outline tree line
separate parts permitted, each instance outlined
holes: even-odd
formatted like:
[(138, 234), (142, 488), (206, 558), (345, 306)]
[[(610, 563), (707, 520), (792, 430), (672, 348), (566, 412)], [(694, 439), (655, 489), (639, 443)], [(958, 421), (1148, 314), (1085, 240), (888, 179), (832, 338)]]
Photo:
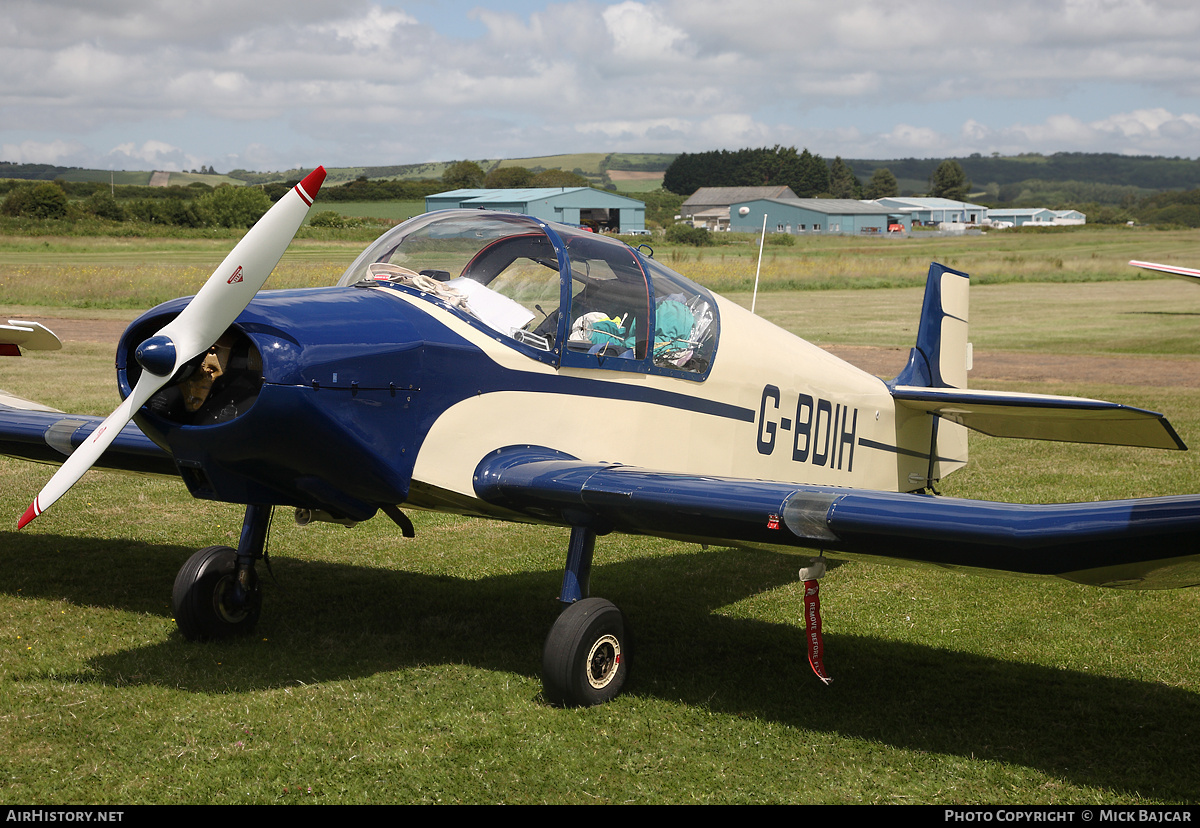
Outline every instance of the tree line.
[[(807, 150), (779, 147), (682, 154), (666, 169), (663, 191), (636, 194), (647, 206), (647, 219), (668, 227), (683, 198), (703, 186), (789, 186), (799, 197), (876, 198), (900, 195), (900, 179), (921, 171), (928, 177), (920, 181), (925, 193), (992, 206), (1011, 205), (1078, 209), (1088, 215), (1088, 223), (1138, 223), (1200, 227), (1200, 187), (1156, 193), (1130, 184), (1029, 178), (1003, 183), (974, 184), (961, 159), (900, 161), (900, 177), (889, 167), (873, 166), (865, 185), (855, 171), (859, 163), (836, 158), (830, 162)], [(92, 218), (189, 227), (247, 227), (300, 179), (294, 181), (274, 181), (256, 187), (223, 185), (214, 188), (201, 182), (170, 187), (0, 178), (0, 215), (30, 218)], [(588, 179), (578, 172), (499, 166), (486, 172), (475, 162), (461, 161), (450, 164), (440, 177), (415, 180), (379, 180), (362, 177), (344, 185), (322, 189), (320, 202), (398, 200), (418, 200), (446, 189), (589, 186)], [(1108, 157), (1095, 154), (1035, 156), (1020, 163), (1024, 171), (1087, 170), (1090, 160)], [(1200, 165), (1186, 159), (1134, 158), (1117, 165), (1124, 173), (1107, 176), (1117, 181), (1140, 165), (1161, 160), (1167, 169), (1188, 170)], [(14, 165), (0, 162), (0, 176), (16, 167), (63, 170), (49, 165)], [(972, 157), (966, 161), (997, 161)]]
[[(272, 204), (272, 198), (260, 188), (224, 185), (214, 188), (202, 184), (167, 188), (133, 187), (112, 188), (87, 182), (69, 184), (57, 181), (39, 181), (3, 186), (6, 194), (0, 204), (0, 216), (47, 220), (75, 220), (90, 218), (114, 222), (135, 222), (193, 228), (211, 227), (244, 228), (252, 226)], [(124, 196), (135, 189), (140, 197), (119, 199), (114, 196), (118, 189)]]
[[(976, 184), (993, 183), (1000, 187), (1020, 184), (1030, 179), (1052, 182), (1088, 182), (1092, 184), (1139, 188), (1143, 190), (1186, 190), (1200, 188), (1200, 160), (1153, 156), (1131, 156), (1108, 153), (1063, 152), (1050, 154), (1028, 153), (1012, 156), (974, 154), (947, 158), (958, 163)], [(877, 168), (886, 167), (900, 179), (927, 181), (942, 159), (903, 158), (886, 160), (848, 159), (849, 163), (862, 175), (868, 176)]]
[(677, 156), (664, 173), (663, 188), (679, 195), (690, 195), (701, 187), (788, 186), (798, 197), (813, 197), (831, 190), (830, 169), (823, 159), (805, 149), (798, 153), (795, 147), (776, 146), (772, 148), (730, 150), (716, 150), (698, 153), (684, 153)]
[[(722, 150), (680, 154), (664, 173), (663, 188), (684, 197), (703, 187), (754, 187), (787, 186), (799, 198), (815, 198), (871, 199), (900, 195), (898, 180), (889, 169), (881, 167), (874, 170), (865, 187), (849, 163), (836, 156), (831, 163), (807, 150), (777, 145), (770, 148), (750, 148), (732, 151)], [(930, 191), (945, 197), (962, 199), (970, 186), (960, 164), (948, 160), (940, 164), (930, 177)]]
[[(0, 215), (27, 219), (76, 220), (87, 217), (116, 222), (135, 222), (184, 227), (250, 227), (270, 206), (299, 182), (299, 178), (291, 181), (275, 181), (257, 186), (220, 185), (214, 188), (198, 181), (186, 186), (153, 187), (133, 185), (112, 186), (106, 183), (0, 179)], [(580, 174), (555, 169), (536, 171), (517, 166), (499, 167), (486, 174), (474, 161), (453, 163), (441, 178), (410, 180), (371, 180), (364, 176), (340, 186), (324, 187), (316, 199), (320, 203), (367, 201), (419, 200), (439, 192), (465, 187), (511, 188), (520, 187), (566, 187), (589, 186), (588, 180)]]
[[(1136, 223), (1200, 227), (1200, 183), (1185, 190), (1168, 190), (1156, 193), (1121, 181), (1135, 180), (1133, 171), (1154, 161), (1161, 162), (1155, 169), (1164, 176), (1169, 170), (1176, 181), (1191, 181), (1200, 174), (1200, 163), (1186, 159), (1123, 159), (1103, 176), (1091, 165), (1111, 158), (1100, 154), (1062, 154), (1046, 157), (1038, 156), (1019, 162), (973, 156), (967, 160), (985, 174), (994, 173), (1002, 161), (1019, 166), (1026, 175), (1033, 169), (1043, 173), (1094, 173), (1108, 182), (1025, 178), (983, 185), (974, 184), (963, 159), (908, 159), (897, 163), (899, 173), (876, 162), (866, 162), (871, 175), (865, 186), (855, 173), (853, 164), (838, 157), (828, 163), (817, 154), (778, 146), (770, 148), (714, 151), (679, 155), (664, 176), (664, 188), (685, 198), (701, 187), (789, 186), (798, 197), (874, 199), (901, 195), (899, 181), (921, 175), (921, 193), (909, 193), (978, 203), (985, 206), (1040, 206), (1052, 209), (1077, 209), (1086, 214), (1090, 224)], [(1167, 183), (1167, 177), (1142, 177), (1136, 180)]]

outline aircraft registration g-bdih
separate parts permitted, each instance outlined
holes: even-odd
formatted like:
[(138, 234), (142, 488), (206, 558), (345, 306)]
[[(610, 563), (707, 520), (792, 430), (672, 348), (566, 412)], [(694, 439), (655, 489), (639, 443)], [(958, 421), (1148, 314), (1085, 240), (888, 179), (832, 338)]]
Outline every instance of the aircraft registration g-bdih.
[(595, 704), (615, 697), (627, 678), (629, 645), (622, 612), (588, 593), (595, 538), (619, 531), (707, 544), (874, 558), (1061, 578), (1103, 586), (1153, 588), (1200, 585), (1200, 496), (1032, 506), (948, 498), (932, 493), (937, 481), (967, 462), (966, 428), (1001, 436), (1183, 449), (1183, 443), (1161, 414), (1089, 399), (967, 390), (968, 276), (935, 264), (930, 268), (916, 346), (900, 376), (886, 383), (753, 315), (617, 240), (525, 216), (480, 210), (427, 213), (386, 232), (351, 264), (336, 287), (256, 293), (291, 239), (324, 176), (318, 169), (260, 219), (195, 297), (168, 302), (131, 323), (117, 346), (117, 381), (125, 401), (107, 420), (11, 407), (0, 409), (0, 453), (62, 465), (20, 520), (26, 525), (93, 465), (180, 476), (194, 497), (247, 505), (239, 546), (202, 548), (180, 570), (172, 593), (177, 624), (188, 639), (210, 639), (250, 631), (260, 617), (261, 599), (257, 572), (272, 506), (296, 506), (298, 518), (361, 522), (382, 511), (411, 535), (408, 507), (568, 527), (560, 616), (543, 647), (543, 686), (552, 704)]

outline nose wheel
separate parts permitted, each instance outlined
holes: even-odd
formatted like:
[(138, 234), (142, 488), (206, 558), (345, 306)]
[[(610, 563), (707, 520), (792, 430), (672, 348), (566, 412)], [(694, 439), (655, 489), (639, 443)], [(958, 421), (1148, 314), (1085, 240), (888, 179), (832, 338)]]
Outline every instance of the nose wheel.
[(191, 556), (177, 574), (172, 594), (176, 624), (186, 639), (196, 641), (226, 638), (252, 632), (261, 613), (262, 598), (259, 580), (253, 564), (264, 556), (265, 541), (271, 515), (270, 507), (251, 504), (247, 506), (237, 550), (224, 546), (212, 546), (201, 549)]
[(252, 632), (260, 615), (262, 598), (257, 575), (252, 566), (240, 574), (237, 570), (237, 551), (227, 546), (211, 546), (200, 550), (191, 556), (178, 573), (172, 595), (176, 623), (183, 635), (193, 641), (219, 639)]

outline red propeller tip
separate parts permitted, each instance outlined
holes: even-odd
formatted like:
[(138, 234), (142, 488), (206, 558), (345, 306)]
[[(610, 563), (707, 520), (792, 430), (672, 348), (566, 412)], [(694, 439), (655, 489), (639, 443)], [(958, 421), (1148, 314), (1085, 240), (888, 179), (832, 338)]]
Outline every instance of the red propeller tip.
[(325, 167), (321, 166), (311, 172), (301, 181), (297, 187), (301, 196), (310, 207), (313, 200), (321, 187), (326, 175)]
[(36, 517), (37, 517), (40, 512), (36, 508), (36, 499), (27, 509), (18, 522), (17, 526), (18, 530), (22, 529)]

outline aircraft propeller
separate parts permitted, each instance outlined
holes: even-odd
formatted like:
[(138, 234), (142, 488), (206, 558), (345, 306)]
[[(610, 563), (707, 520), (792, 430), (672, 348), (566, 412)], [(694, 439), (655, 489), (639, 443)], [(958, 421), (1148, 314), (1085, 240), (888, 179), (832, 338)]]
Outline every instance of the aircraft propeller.
[(19, 530), (52, 505), (88, 471), (137, 411), (187, 363), (211, 347), (247, 306), (272, 272), (303, 221), (326, 176), (325, 167), (319, 167), (308, 175), (264, 214), (235, 247), (178, 316), (138, 346), (134, 354), (143, 370), (130, 394), (68, 458), (35, 498), (18, 522)]

